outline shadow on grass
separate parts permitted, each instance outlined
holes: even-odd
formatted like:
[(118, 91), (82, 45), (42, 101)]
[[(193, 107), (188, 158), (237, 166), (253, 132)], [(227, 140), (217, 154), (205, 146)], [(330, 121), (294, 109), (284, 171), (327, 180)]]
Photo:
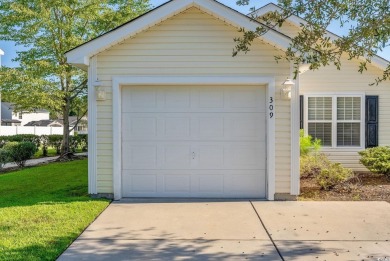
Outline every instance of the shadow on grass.
[(72, 233), (65, 237), (57, 237), (51, 240), (51, 244), (50, 246), (39, 244), (30, 244), (27, 246), (21, 247), (17, 247), (10, 249), (4, 249), (0, 255), (0, 260), (24, 261), (29, 260), (45, 260), (49, 261), (54, 260), (65, 250), (67, 246), (71, 244), (75, 238), (79, 235), (75, 233)]

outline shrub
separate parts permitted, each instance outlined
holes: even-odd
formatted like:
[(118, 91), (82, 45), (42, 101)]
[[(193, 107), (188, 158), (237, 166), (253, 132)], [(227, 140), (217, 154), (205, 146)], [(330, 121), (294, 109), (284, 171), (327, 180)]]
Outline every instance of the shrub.
[(302, 178), (311, 178), (315, 177), (320, 173), (322, 169), (326, 169), (330, 164), (332, 164), (325, 154), (320, 153), (318, 154), (301, 156), (300, 159), (300, 173)]
[(49, 146), (54, 147), (56, 150), (57, 155), (59, 155), (61, 153), (61, 149), (62, 143), (63, 135), (48, 135), (48, 141)]
[(320, 189), (328, 190), (339, 184), (340, 184), (348, 180), (354, 176), (354, 175), (351, 169), (345, 168), (339, 163), (332, 163), (327, 167), (329, 168), (322, 169), (318, 175), (316, 177), (317, 184), (322, 188)]
[(45, 157), (49, 156), (48, 155), (48, 153), (49, 139), (47, 135), (41, 135), (42, 152), (42, 155)]
[(88, 149), (88, 135), (86, 134), (79, 134), (78, 136), (80, 139), (80, 144), (79, 144), (82, 150), (83, 151), (87, 151)]
[(329, 160), (325, 154), (317, 154), (311, 155), (301, 156), (300, 161), (300, 170), (302, 178), (314, 178), (316, 182), (321, 188), (321, 189), (328, 190), (339, 184), (340, 184), (348, 180), (354, 176), (351, 169), (344, 168), (340, 163), (334, 163)]
[(372, 172), (375, 173), (380, 174), (384, 174), (390, 177), (390, 147), (388, 146), (380, 146), (378, 147), (370, 148), (360, 152), (359, 153), (361, 157), (360, 162)]
[(9, 153), (10, 159), (14, 162), (20, 167), (24, 167), (27, 160), (32, 158), (33, 155), (37, 152), (37, 148), (35, 144), (31, 142), (8, 142), (8, 143), (4, 145), (3, 149), (7, 151)]
[(1, 149), (8, 141), (9, 143), (9, 137), (11, 136), (0, 136), (0, 145)]
[(70, 151), (74, 153), (75, 153), (78, 147), (79, 147), (80, 141), (80, 137), (79, 139), (78, 135), (74, 135), (76, 136), (69, 136), (69, 141)]
[(8, 141), (13, 142), (29, 142), (34, 143), (37, 148), (41, 147), (40, 146), (41, 140), (40, 136), (32, 134), (18, 134), (16, 135), (8, 136)]
[(316, 154), (321, 148), (321, 140), (317, 139), (313, 140), (313, 138), (309, 135), (305, 136), (303, 130), (300, 130), (300, 155), (303, 156), (307, 155), (311, 152), (314, 151)]
[(5, 149), (0, 149), (0, 168), (1, 170), (4, 166), (6, 164), (10, 162), (11, 162), (10, 156), (8, 151)]

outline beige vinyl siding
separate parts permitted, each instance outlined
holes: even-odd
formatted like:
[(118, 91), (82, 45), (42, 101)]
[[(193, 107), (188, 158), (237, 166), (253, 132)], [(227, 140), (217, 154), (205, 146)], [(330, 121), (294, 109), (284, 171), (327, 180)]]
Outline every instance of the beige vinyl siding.
[(286, 22), (283, 23), (282, 27), (280, 27), (276, 26), (275, 29), (276, 30), (292, 38), (297, 36), (301, 29), (295, 25), (286, 21)]
[[(344, 57), (340, 71), (333, 66), (324, 67), (317, 71), (309, 71), (300, 75), (300, 94), (307, 94), (325, 93), (332, 94), (349, 94), (379, 95), (379, 145), (390, 145), (390, 81), (384, 82), (378, 85), (370, 86), (369, 84), (373, 83), (376, 78), (382, 75), (382, 71), (371, 65), (368, 66), (368, 70), (361, 75), (358, 71), (358, 66), (359, 62), (355, 60), (351, 61)], [(360, 157), (357, 152), (362, 149), (347, 149), (339, 148), (329, 149), (323, 148), (324, 153), (328, 155), (331, 160), (342, 163), (345, 166), (353, 169), (356, 171), (367, 171), (367, 169), (359, 163)], [(364, 114), (363, 116), (363, 125), (364, 123)]]
[(145, 76), (150, 75), (157, 76), (161, 75), (172, 76), (178, 75), (187, 76), (274, 76), (276, 80), (276, 144), (276, 193), (290, 193), (290, 102), (279, 100), (279, 90), (282, 82), (289, 73), (289, 63), (275, 63), (274, 56), (281, 53), (273, 47), (258, 41), (252, 45), (251, 51), (246, 55), (241, 53), (236, 57), (232, 57), (232, 51), (235, 45), (233, 39), (241, 35), (235, 28), (193, 7), (133, 37), (122, 42), (99, 54), (97, 58), (97, 66), (98, 77), (107, 89), (107, 101), (98, 101), (97, 118), (98, 166), (97, 171), (98, 193), (112, 193), (112, 116), (111, 118), (112, 108), (111, 80), (113, 76)]

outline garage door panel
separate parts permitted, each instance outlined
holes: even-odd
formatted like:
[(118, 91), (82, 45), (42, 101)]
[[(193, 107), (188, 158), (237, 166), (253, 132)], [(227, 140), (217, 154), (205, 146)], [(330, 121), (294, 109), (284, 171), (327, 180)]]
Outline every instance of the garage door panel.
[(264, 168), (265, 164), (265, 143), (253, 143), (249, 144), (231, 144), (225, 147), (225, 159), (226, 167), (228, 168), (259, 169)]
[(197, 145), (198, 149), (196, 151), (195, 159), (197, 159), (197, 168), (204, 168), (208, 169), (212, 168), (217, 169), (223, 169), (224, 167), (224, 148), (223, 144), (220, 144), (216, 143), (218, 144)]
[(264, 140), (265, 126), (264, 127), (265, 114), (258, 114), (254, 115), (240, 115), (242, 116), (234, 115), (229, 118), (229, 124), (228, 133), (230, 137), (235, 138), (251, 138)]
[(124, 171), (123, 176), (123, 196), (128, 197), (170, 197), (174, 196), (187, 197), (220, 197), (231, 198), (236, 197), (240, 198), (251, 197), (261, 198), (265, 197), (265, 171), (260, 172), (252, 170), (240, 171), (234, 171), (228, 170), (224, 171), (218, 170), (163, 170), (159, 170), (157, 175), (155, 170), (133, 170), (131, 171)]
[[(258, 191), (265, 191), (264, 174), (262, 175), (258, 175), (258, 173), (242, 173), (238, 174), (234, 174), (227, 177), (227, 187), (226, 189), (233, 195), (245, 195), (250, 196), (256, 194), (258, 194)], [(260, 196), (265, 197), (265, 193)]]
[(164, 192), (162, 193), (183, 193), (190, 194), (191, 192), (191, 178), (190, 174), (186, 174), (180, 173), (181, 174), (173, 175), (175, 174), (168, 175), (164, 175)]
[(145, 174), (133, 174), (135, 175), (127, 176), (131, 179), (129, 180), (124, 180), (127, 181), (130, 185), (131, 183), (131, 190), (136, 193), (157, 193), (157, 175)]
[(122, 148), (122, 153), (127, 157), (123, 157), (122, 164), (123, 169), (141, 169), (146, 168), (148, 169), (157, 167), (157, 146), (150, 144), (151, 145), (145, 144), (136, 144), (138, 145), (127, 143), (129, 142), (124, 142)]
[(230, 106), (233, 108), (259, 108), (259, 106), (258, 99), (259, 95), (258, 94), (259, 90), (255, 88), (243, 88), (239, 89), (235, 89), (229, 93), (230, 97)]
[(199, 193), (202, 193), (223, 194), (224, 188), (224, 175), (219, 174), (221, 175), (215, 174), (217, 175), (213, 175), (207, 174), (209, 175), (199, 175), (197, 185), (198, 183), (198, 189)]
[(158, 142), (150, 141), (148, 142), (123, 142), (123, 151), (124, 154), (122, 164), (123, 169), (222, 169), (226, 170), (233, 169), (265, 169), (265, 142), (192, 142), (188, 141), (178, 142)]
[(164, 119), (165, 126), (164, 131), (164, 138), (170, 138), (168, 137), (175, 138), (190, 138), (191, 134), (190, 127), (191, 118), (189, 116), (185, 117), (169, 117), (169, 116), (165, 118)]
[(259, 113), (197, 113), (193, 114), (189, 113), (123, 113), (122, 119), (123, 141), (154, 140), (159, 141), (170, 140), (185, 140), (220, 141), (231, 141), (235, 140), (240, 141), (265, 141), (265, 114)]
[(195, 96), (195, 100), (197, 98), (198, 105), (196, 102), (192, 103), (199, 106), (198, 107), (200, 108), (207, 109), (213, 108), (213, 109), (217, 108), (222, 109), (225, 107), (225, 103), (224, 98), (225, 100), (224, 93), (224, 89), (220, 88), (214, 88), (210, 89), (206, 88), (201, 88), (203, 89), (199, 89), (199, 92), (197, 96)]
[[(122, 95), (122, 112), (154, 112), (158, 113), (165, 112), (169, 113), (182, 112), (254, 112), (266, 113), (266, 107), (264, 106), (265, 88), (260, 88), (255, 86), (243, 87), (238, 88), (234, 86), (194, 86), (190, 87), (184, 86), (142, 86), (140, 87), (133, 87), (123, 88)], [(259, 97), (262, 100), (259, 102)]]
[(168, 109), (173, 108), (179, 108), (179, 110), (188, 109), (191, 107), (190, 88), (181, 86), (180, 88), (174, 87), (166, 87), (164, 93), (164, 108)]
[(164, 155), (161, 156), (165, 159), (163, 163), (160, 167), (164, 169), (168, 169), (172, 168), (173, 165), (175, 169), (179, 168), (191, 168), (191, 148), (189, 144), (187, 145), (177, 145), (165, 144), (164, 147)]
[(146, 109), (157, 109), (157, 87), (145, 86), (141, 86), (137, 87), (135, 86), (122, 92), (122, 112), (130, 112), (134, 111), (138, 109), (138, 110), (142, 111)]
[[(199, 138), (205, 138), (216, 139), (220, 139), (225, 137), (224, 132), (224, 116), (222, 115), (216, 116), (218, 115), (214, 116), (201, 116), (195, 120), (199, 121), (198, 122), (198, 130), (197, 128)], [(196, 132), (195, 135), (193, 136), (196, 136)]]
[(132, 139), (147, 138), (157, 138), (157, 117), (150, 117), (150, 115), (144, 115), (146, 116), (140, 115), (141, 116), (130, 117), (134, 115), (127, 113), (123, 113), (122, 126), (123, 133), (128, 133), (124, 136), (124, 140), (128, 140), (128, 137), (131, 137)]

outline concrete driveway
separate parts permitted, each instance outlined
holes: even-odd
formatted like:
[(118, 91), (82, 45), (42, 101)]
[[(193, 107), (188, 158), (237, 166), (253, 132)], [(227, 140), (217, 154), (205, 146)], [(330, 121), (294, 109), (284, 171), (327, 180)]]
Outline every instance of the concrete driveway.
[(390, 204), (383, 202), (273, 202), (251, 201), (214, 202), (198, 201), (172, 201), (129, 200), (112, 203), (101, 215), (63, 254), (58, 260), (217, 260), (373, 260), (390, 261)]

